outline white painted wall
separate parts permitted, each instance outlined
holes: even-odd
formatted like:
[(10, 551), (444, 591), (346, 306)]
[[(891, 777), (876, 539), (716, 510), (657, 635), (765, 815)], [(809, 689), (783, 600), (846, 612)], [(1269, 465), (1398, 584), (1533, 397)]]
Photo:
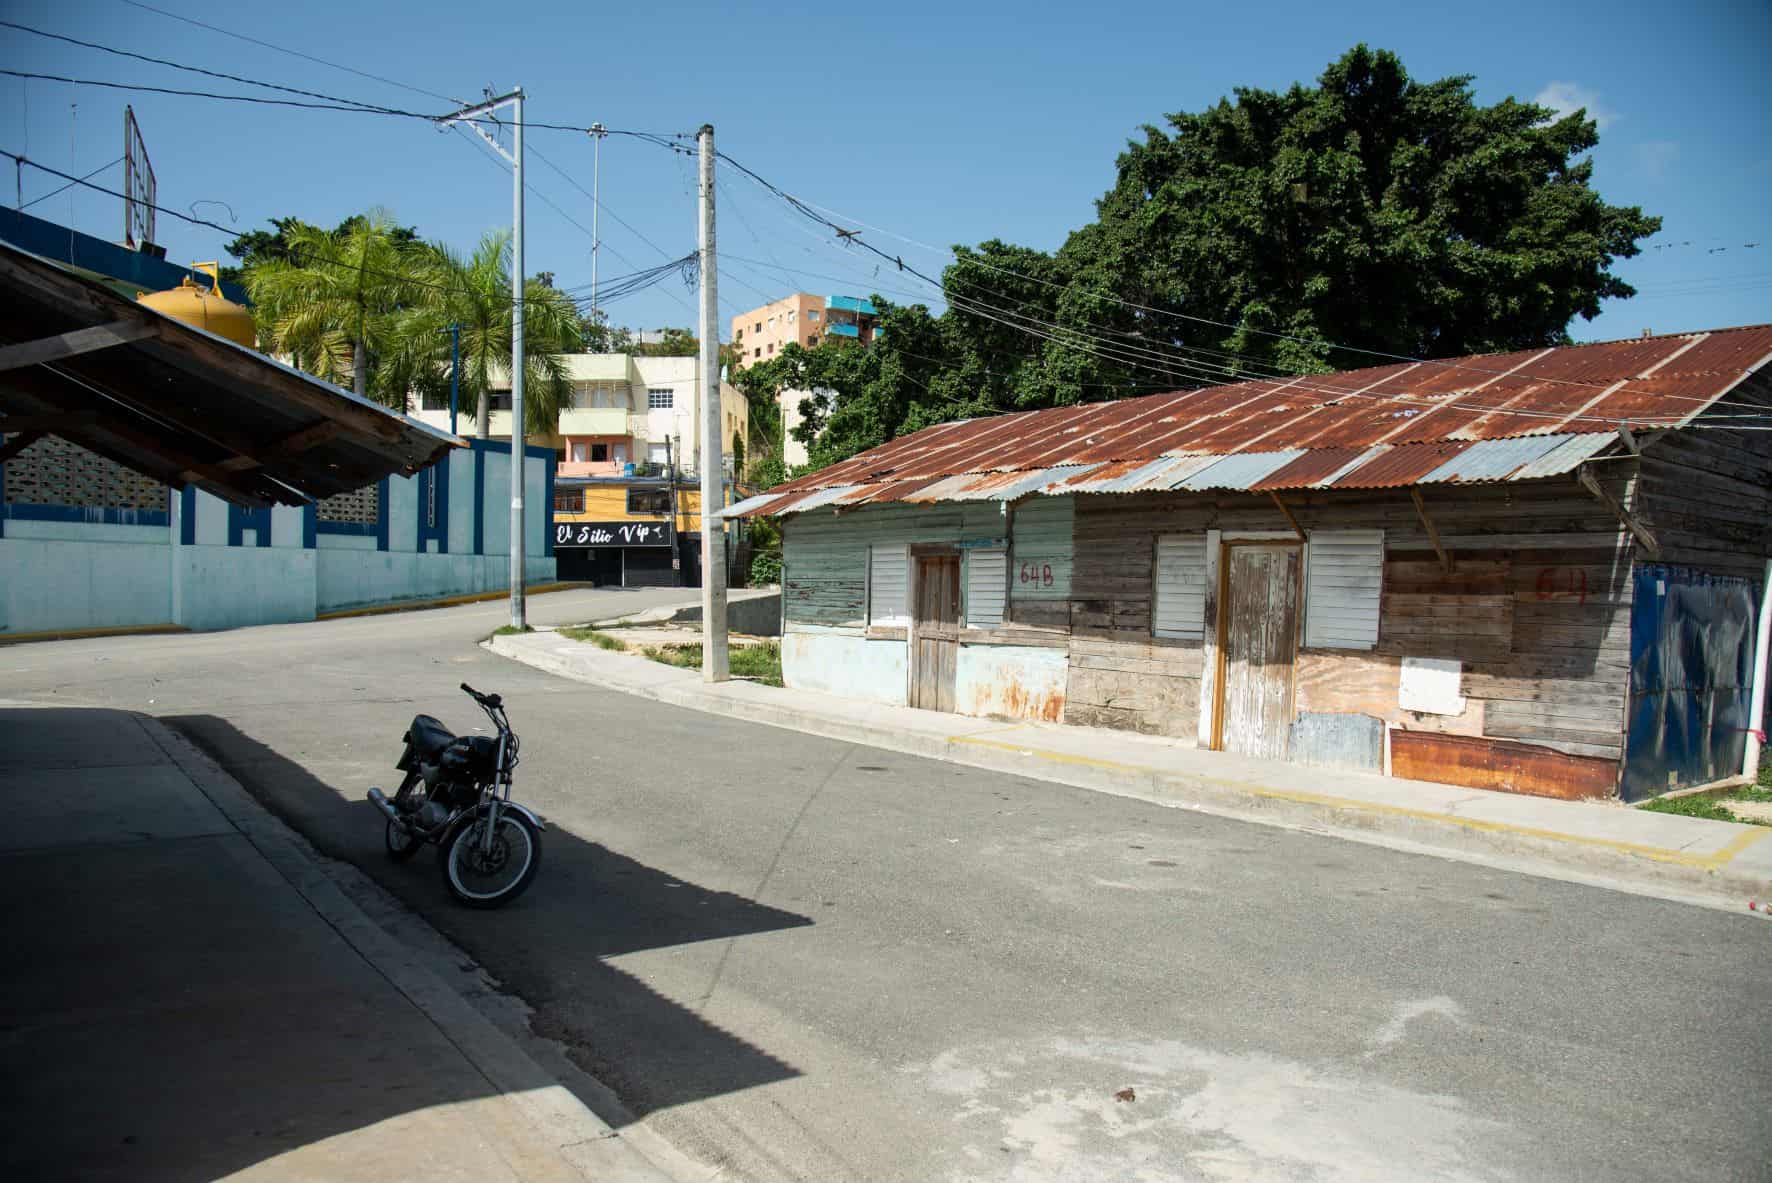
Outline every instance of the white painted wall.
[(781, 641), (784, 683), (790, 687), (903, 706), (908, 702), (907, 645), (904, 641), (872, 640), (858, 634), (797, 630), (785, 633)]

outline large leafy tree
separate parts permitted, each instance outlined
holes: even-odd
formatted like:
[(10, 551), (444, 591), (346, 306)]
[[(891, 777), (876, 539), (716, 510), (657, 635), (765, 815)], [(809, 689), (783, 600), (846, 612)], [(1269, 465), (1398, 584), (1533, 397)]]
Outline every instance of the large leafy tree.
[(1565, 116), (1509, 98), (1487, 107), (1476, 102), (1467, 75), (1426, 82), (1411, 79), (1396, 55), (1361, 45), (1327, 67), (1314, 86), (1296, 85), (1283, 92), (1245, 88), (1201, 113), (1174, 113), (1127, 146), (1093, 220), (1051, 254), (997, 241), (960, 249), (941, 277), (949, 307), (938, 319), (915, 307), (887, 311), (888, 331), (866, 350), (832, 342), (806, 352), (791, 346), (773, 362), (744, 371), (752, 397), (818, 380), (835, 395), (807, 408), (812, 460), (823, 465), (928, 422), (1011, 409), (1046, 407), (1219, 382), (1257, 374), (1318, 372), (1372, 363), (1373, 354), (1440, 357), (1565, 343), (1572, 318), (1597, 316), (1602, 300), (1635, 294), (1610, 268), (1661, 225), (1638, 208), (1608, 205), (1590, 184), (1597, 127), (1582, 111)]
[[(460, 391), (475, 407), (476, 435), (488, 435), (492, 390), (509, 386), (513, 331), (512, 251), (509, 232), (497, 231), (485, 235), (470, 256), (462, 256), (438, 242), (422, 249), (423, 264), (417, 276), (426, 298), (397, 318), (390, 336), (389, 369), (410, 390), (445, 384), (451, 349), (449, 326), (460, 325)], [(583, 329), (577, 308), (568, 296), (536, 276), (525, 282), (524, 327), (525, 362), (524, 373), (526, 430), (538, 433), (554, 430), (561, 410), (570, 404), (571, 387), (562, 355), (583, 348)]]

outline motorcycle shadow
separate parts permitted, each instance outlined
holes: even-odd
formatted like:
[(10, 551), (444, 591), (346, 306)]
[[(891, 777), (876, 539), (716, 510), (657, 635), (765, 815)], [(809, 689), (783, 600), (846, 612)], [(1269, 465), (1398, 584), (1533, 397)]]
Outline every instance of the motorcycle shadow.
[[(327, 856), (353, 865), (497, 976), (501, 987), (535, 1008), (532, 1029), (565, 1045), (572, 1060), (617, 1095), (626, 1112), (610, 1111), (606, 1099), (583, 1097), (612, 1126), (650, 1112), (797, 1077), (800, 1070), (702, 1014), (740, 938), (810, 926), (813, 919), (733, 893), (704, 888), (581, 837), (550, 819), (543, 840), (543, 865), (532, 889), (507, 908), (490, 911), (463, 910), (448, 897), (436, 868), (434, 850), (421, 851), (409, 864), (393, 864), (384, 856), (381, 818), (355, 785), (329, 785), (299, 764), (213, 715), (163, 719), (202, 748), (262, 803)], [(614, 957), (669, 949), (672, 960), (663, 973), (655, 965), (650, 974), (670, 995), (608, 961)]]

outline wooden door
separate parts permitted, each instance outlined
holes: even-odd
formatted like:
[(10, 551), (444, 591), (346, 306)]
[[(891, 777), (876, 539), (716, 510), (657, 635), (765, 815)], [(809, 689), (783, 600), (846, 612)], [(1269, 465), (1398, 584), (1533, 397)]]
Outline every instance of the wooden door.
[(950, 712), (955, 709), (956, 670), (960, 619), (960, 563), (958, 555), (916, 556), (916, 575), (911, 634), (910, 706)]
[(1293, 710), (1293, 677), (1297, 635), (1301, 556), (1297, 545), (1226, 545), (1224, 549), (1220, 612), (1220, 662), (1217, 748), (1271, 759), (1286, 757)]

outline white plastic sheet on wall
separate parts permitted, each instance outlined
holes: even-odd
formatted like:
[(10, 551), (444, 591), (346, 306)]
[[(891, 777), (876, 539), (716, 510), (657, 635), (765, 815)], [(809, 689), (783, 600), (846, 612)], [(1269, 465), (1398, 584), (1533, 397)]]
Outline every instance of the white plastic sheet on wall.
[(1398, 701), (1401, 708), (1406, 710), (1452, 716), (1462, 715), (1468, 702), (1461, 694), (1462, 661), (1450, 659), (1404, 657), (1401, 662)]

